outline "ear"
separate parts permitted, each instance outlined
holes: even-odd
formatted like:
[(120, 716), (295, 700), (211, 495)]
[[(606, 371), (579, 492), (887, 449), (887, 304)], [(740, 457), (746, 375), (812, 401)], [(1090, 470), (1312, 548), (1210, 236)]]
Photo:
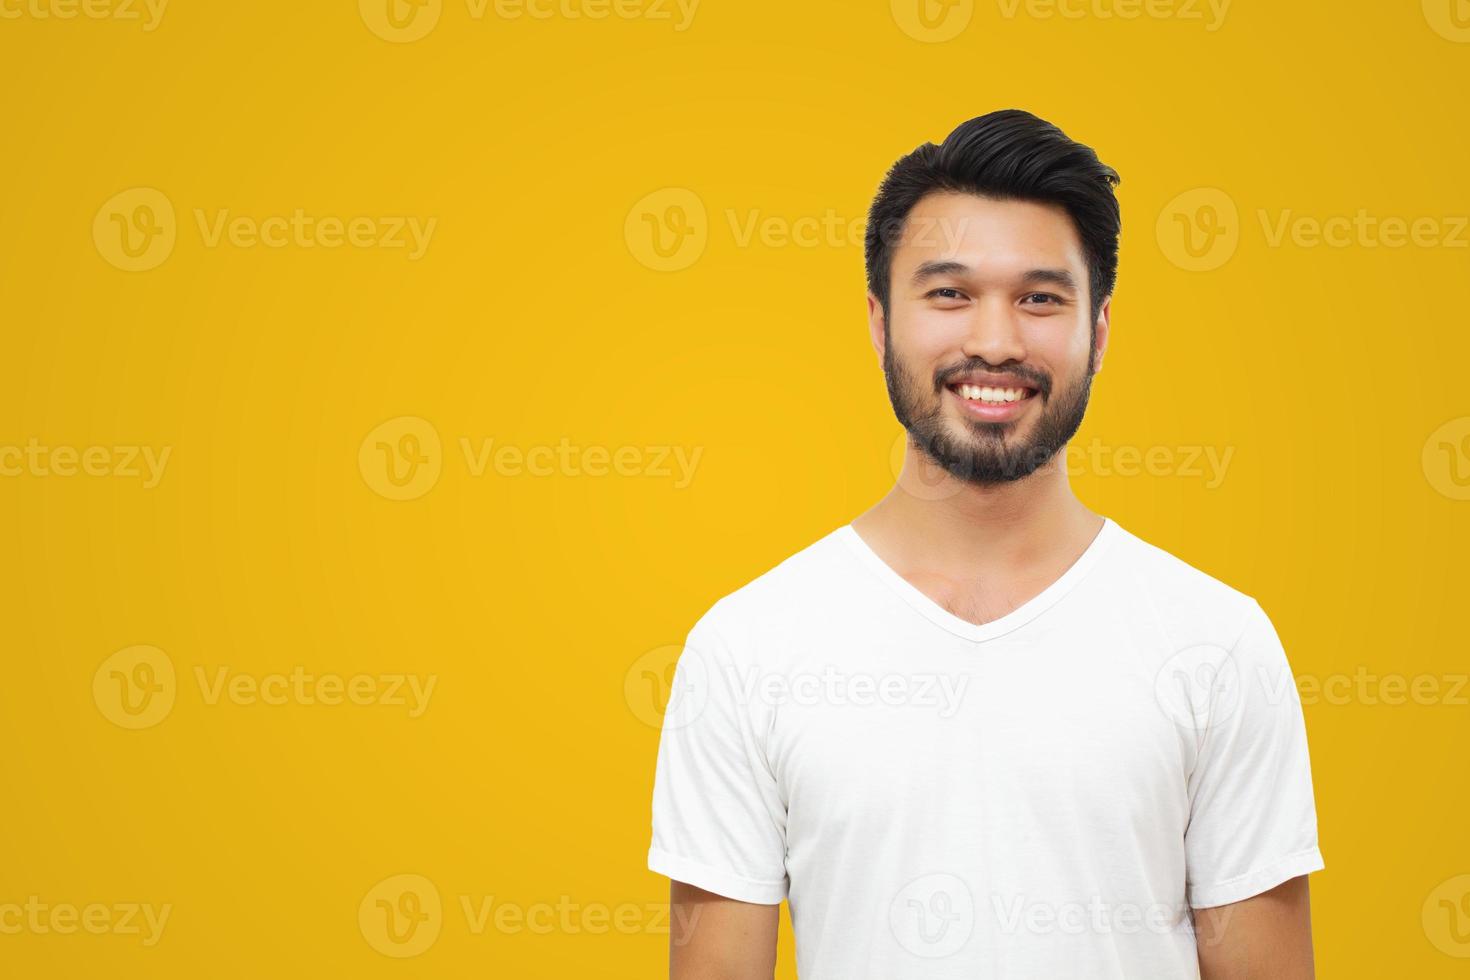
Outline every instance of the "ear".
[(1096, 338), (1093, 372), (1095, 374), (1101, 371), (1104, 355), (1107, 348), (1110, 332), (1111, 304), (1112, 295), (1109, 295), (1100, 308), (1097, 321), (1094, 325), (1094, 334)]
[(871, 343), (878, 356), (880, 365), (883, 363), (887, 333), (886, 328), (886, 317), (882, 305), (874, 293), (869, 291), (867, 295), (867, 306), (870, 336)]

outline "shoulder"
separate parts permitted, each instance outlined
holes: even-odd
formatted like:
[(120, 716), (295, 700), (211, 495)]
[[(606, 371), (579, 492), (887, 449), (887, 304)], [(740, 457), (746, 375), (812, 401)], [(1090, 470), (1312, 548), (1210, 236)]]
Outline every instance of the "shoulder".
[(1252, 596), (1210, 574), (1183, 558), (1116, 525), (1117, 537), (1109, 553), (1112, 586), (1127, 590), (1130, 598), (1143, 604), (1165, 631), (1180, 644), (1195, 642), (1231, 646), (1247, 629), (1269, 623), (1263, 610)]
[(844, 526), (826, 533), (740, 587), (716, 600), (695, 624), (690, 638), (706, 637), (725, 647), (749, 645), (760, 639), (788, 633), (800, 623), (835, 611), (835, 607), (851, 601), (854, 565), (850, 547), (843, 539), (849, 530)]

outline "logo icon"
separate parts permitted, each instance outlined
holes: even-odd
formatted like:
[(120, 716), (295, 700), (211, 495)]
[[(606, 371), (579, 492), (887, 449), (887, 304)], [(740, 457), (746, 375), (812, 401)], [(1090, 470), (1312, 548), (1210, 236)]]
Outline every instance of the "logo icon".
[(1449, 956), (1459, 958), (1470, 958), (1470, 874), (1454, 876), (1441, 883), (1427, 897), (1422, 908), (1422, 923), (1427, 939), (1439, 950)]
[(1456, 43), (1470, 42), (1470, 0), (1422, 0), (1423, 11), (1426, 19), (1432, 29), (1443, 38)]
[(1225, 648), (1209, 644), (1203, 644), (1185, 648), (1171, 656), (1156, 674), (1155, 687), (1156, 700), (1165, 713), (1175, 724), (1188, 731), (1203, 732), (1228, 720), (1240, 707), (1244, 694), (1242, 678), (1237, 664)]
[(384, 422), (371, 431), (360, 444), (358, 460), (360, 471), (368, 487), (386, 499), (404, 501), (422, 497), (434, 487), (442, 471), (443, 457), (439, 434), (432, 424), (420, 417), (402, 416)]
[(965, 485), (922, 451), (916, 452), (916, 465), (905, 468), (909, 434), (901, 430), (889, 450), (889, 463), (892, 476), (902, 490), (918, 499), (932, 501), (947, 499), (959, 493)]
[(442, 0), (359, 0), (359, 12), (364, 23), (378, 37), (394, 43), (407, 43), (419, 40), (426, 36), (436, 27), (442, 12)]
[(1421, 463), (1427, 480), (1434, 489), (1446, 497), (1457, 500), (1470, 500), (1470, 417), (1462, 417), (1444, 423), (1431, 434), (1423, 446)]
[(913, 39), (927, 43), (939, 43), (951, 40), (967, 29), (974, 14), (974, 0), (890, 0), (891, 13), (895, 21), (903, 32)]
[(903, 888), (891, 903), (889, 916), (892, 933), (901, 946), (911, 954), (924, 958), (942, 958), (956, 954), (969, 939), (975, 924), (975, 910), (973, 896), (965, 882), (952, 874), (929, 874), (916, 879)]
[(137, 187), (120, 192), (103, 204), (94, 217), (93, 228), (93, 242), (101, 256), (115, 267), (128, 272), (148, 271), (159, 266), (172, 254), (177, 238), (177, 224), (173, 205), (163, 193), (153, 188)]
[(1237, 208), (1232, 198), (1223, 191), (1215, 188), (1197, 188), (1178, 195), (1161, 209), (1156, 226), (1156, 235), (1161, 251), (1170, 262), (1187, 271), (1209, 271), (1224, 265), (1234, 254), (1239, 243), (1240, 227)]
[(134, 730), (148, 728), (158, 724), (168, 716), (174, 704), (177, 689), (175, 671), (171, 659), (159, 648), (146, 645), (136, 645), (117, 651), (101, 663), (93, 677), (93, 697), (100, 711), (108, 720), (121, 727)]
[(630, 667), (625, 677), (624, 690), (625, 700), (636, 717), (652, 728), (676, 729), (689, 724), (702, 713), (709, 696), (709, 679), (703, 663), (696, 657), (681, 657), (684, 648), (679, 645), (669, 645), (656, 648), (640, 656)]
[(415, 874), (399, 874), (378, 882), (362, 899), (358, 911), (359, 928), (369, 945), (383, 955), (396, 958), (414, 957), (424, 952), (438, 939), (443, 923), (442, 903), (438, 890), (428, 878)]
[(691, 267), (702, 255), (708, 242), (708, 220), (704, 203), (693, 191), (682, 188), (664, 188), (649, 194), (637, 202), (629, 212), (625, 221), (625, 241), (634, 258), (648, 268), (661, 272), (677, 271)]

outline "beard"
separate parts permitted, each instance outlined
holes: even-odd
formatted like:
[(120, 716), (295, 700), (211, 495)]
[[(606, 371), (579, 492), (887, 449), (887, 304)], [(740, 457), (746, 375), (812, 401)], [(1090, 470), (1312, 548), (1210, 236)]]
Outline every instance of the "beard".
[(1095, 342), (1080, 378), (1054, 391), (1050, 376), (1019, 365), (1003, 369), (1035, 386), (1043, 405), (1026, 438), (1016, 436), (1016, 423), (946, 418), (944, 403), (947, 379), (973, 371), (998, 371), (1002, 369), (975, 357), (938, 373), (927, 382), (897, 359), (890, 334), (885, 349), (883, 366), (889, 396), (895, 415), (913, 442), (932, 461), (956, 479), (982, 487), (1018, 481), (1032, 474), (1062, 450), (1076, 433), (1086, 412), (1093, 373)]

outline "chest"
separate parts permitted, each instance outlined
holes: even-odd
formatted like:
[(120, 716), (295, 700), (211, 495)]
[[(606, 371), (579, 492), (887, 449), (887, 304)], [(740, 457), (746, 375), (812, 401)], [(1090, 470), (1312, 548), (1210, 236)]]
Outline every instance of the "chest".
[(1046, 588), (1057, 577), (1046, 569), (1029, 578), (1012, 577), (1004, 580), (986, 581), (953, 577), (929, 570), (910, 568), (901, 573), (902, 578), (930, 601), (950, 614), (972, 625), (984, 625), (998, 620), (1015, 611)]
[(1125, 834), (1144, 826), (1173, 830), (1187, 812), (1187, 776), (1193, 735), (1179, 727), (1156, 698), (1155, 677), (1144, 659), (1080, 637), (1059, 643), (994, 645), (981, 656), (923, 656), (909, 650), (849, 657), (849, 670), (828, 669), (823, 683), (778, 708), (771, 720), (767, 751), (795, 831), (808, 826), (857, 829), (892, 821), (897, 810), (916, 815), (917, 828), (982, 825), (1022, 828), (1080, 814), (1104, 831)]

